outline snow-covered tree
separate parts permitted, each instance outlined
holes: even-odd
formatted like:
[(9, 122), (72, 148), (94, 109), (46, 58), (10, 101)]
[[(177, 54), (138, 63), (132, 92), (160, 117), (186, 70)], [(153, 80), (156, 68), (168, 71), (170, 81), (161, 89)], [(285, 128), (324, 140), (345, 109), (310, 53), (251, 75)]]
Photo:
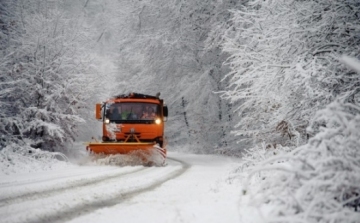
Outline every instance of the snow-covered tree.
[[(245, 196), (251, 196), (254, 204), (261, 207), (267, 206), (271, 208), (263, 222), (286, 222), (290, 220), (294, 222), (358, 222), (360, 213), (355, 211), (360, 209), (360, 164), (359, 160), (360, 154), (359, 148), (360, 144), (360, 108), (358, 102), (357, 105), (337, 100), (318, 112), (314, 118), (311, 128), (317, 128), (317, 133), (308, 143), (288, 153), (268, 157), (261, 161), (252, 159), (254, 165), (247, 169), (251, 182), (244, 191)], [(319, 128), (318, 122), (325, 124)]]
[(63, 149), (65, 142), (73, 141), (77, 132), (76, 128), (83, 120), (79, 113), (86, 106), (85, 101), (91, 91), (93, 75), (91, 60), (86, 48), (89, 42), (88, 37), (83, 31), (79, 21), (65, 13), (61, 8), (61, 2), (39, 0), (37, 1), (18, 1), (15, 7), (17, 13), (13, 22), (17, 28), (17, 35), (8, 35), (10, 43), (5, 50), (6, 54), (0, 60), (1, 77), (0, 96), (1, 109), (0, 120), (0, 130), (2, 137), (1, 148), (12, 142), (25, 142), (33, 147), (52, 151)]
[(223, 39), (223, 50), (231, 55), (227, 61), (232, 70), (225, 78), (230, 84), (228, 89), (224, 92), (223, 97), (242, 104), (237, 108), (241, 116), (241, 120), (237, 125), (236, 135), (245, 135), (257, 142), (264, 141), (272, 145), (281, 144), (285, 146), (296, 146), (306, 143), (309, 136), (306, 128), (315, 112), (331, 102), (337, 97), (349, 102), (354, 101), (354, 96), (358, 91), (359, 75), (345, 68), (337, 58), (343, 53), (357, 57), (360, 52), (359, 23), (359, 3), (353, 0), (341, 1), (329, 1), (325, 0), (315, 1), (255, 1), (250, 1), (240, 10), (233, 10), (233, 18), (225, 27), (225, 35), (218, 37)]
[[(244, 164), (238, 171), (243, 170), (249, 181), (243, 195), (250, 196), (251, 203), (258, 207), (264, 222), (359, 222), (360, 216), (355, 210), (359, 208), (360, 181), (359, 144), (360, 113), (359, 100), (359, 74), (345, 66), (342, 62), (349, 59), (339, 59), (341, 54), (347, 54), (359, 59), (359, 35), (360, 23), (359, 16), (360, 6), (357, 1), (321, 1), (250, 1), (240, 10), (233, 11), (233, 19), (221, 27), (225, 29), (225, 36), (221, 36), (225, 52), (231, 54), (228, 63), (232, 71), (224, 78), (230, 82), (229, 89), (223, 92), (223, 97), (242, 105), (237, 108), (242, 118), (237, 126), (240, 130), (235, 132), (240, 135), (246, 135), (256, 143), (264, 142), (260, 145), (248, 150)], [(352, 67), (359, 67), (352, 62)]]

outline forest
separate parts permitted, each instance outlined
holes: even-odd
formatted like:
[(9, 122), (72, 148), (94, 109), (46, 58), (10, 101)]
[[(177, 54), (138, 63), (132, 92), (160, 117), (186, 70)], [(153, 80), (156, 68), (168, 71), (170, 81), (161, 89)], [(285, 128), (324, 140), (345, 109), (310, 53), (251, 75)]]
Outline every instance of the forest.
[(112, 95), (136, 92), (154, 95), (159, 91), (170, 109), (166, 130), (169, 149), (184, 152), (242, 157), (243, 162), (231, 175), (230, 180), (241, 180), (244, 184), (241, 196), (251, 196), (251, 204), (260, 207), (270, 204), (272, 212), (264, 213), (268, 222), (359, 222), (360, 194), (360, 2), (356, 0), (221, 0), (126, 0), (10, 0), (0, 0), (0, 169), (21, 164), (46, 163), (50, 160), (66, 159), (72, 155), (71, 144), (87, 140), (100, 134), (93, 110), (96, 102), (104, 100)]

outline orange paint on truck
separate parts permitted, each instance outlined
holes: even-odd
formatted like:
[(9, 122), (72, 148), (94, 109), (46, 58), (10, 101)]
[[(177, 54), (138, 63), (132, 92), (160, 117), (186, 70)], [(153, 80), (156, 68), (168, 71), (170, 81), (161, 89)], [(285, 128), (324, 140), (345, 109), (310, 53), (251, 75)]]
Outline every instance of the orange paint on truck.
[(158, 95), (154, 96), (135, 93), (131, 93), (127, 95), (119, 95), (109, 99), (102, 103), (96, 105), (96, 118), (102, 122), (102, 137), (101, 141), (91, 142), (87, 144), (87, 149), (96, 154), (128, 154), (141, 151), (147, 153), (151, 153), (156, 152), (161, 153), (165, 160), (166, 157), (166, 150), (164, 144), (164, 124), (167, 120), (168, 110), (162, 99), (160, 99)]

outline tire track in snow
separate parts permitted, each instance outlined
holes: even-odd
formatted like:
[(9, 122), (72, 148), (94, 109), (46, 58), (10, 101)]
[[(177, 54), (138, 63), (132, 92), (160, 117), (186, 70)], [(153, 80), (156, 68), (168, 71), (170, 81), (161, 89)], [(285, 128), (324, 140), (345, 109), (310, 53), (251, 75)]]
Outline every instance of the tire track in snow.
[[(31, 181), (27, 180), (29, 179), (18, 182), (17, 180), (15, 180), (8, 182), (4, 182), (0, 183), (0, 190), (2, 190), (10, 187), (14, 187), (27, 186), (32, 184), (36, 184), (49, 182), (57, 180), (64, 180), (79, 177), (83, 177), (88, 175), (90, 176), (94, 174), (94, 173), (89, 172), (85, 171), (87, 172), (73, 174), (69, 175), (55, 176), (47, 177), (43, 179), (44, 178), (36, 179)], [(99, 172), (105, 173), (110, 171), (108, 170), (103, 170)]]
[(39, 189), (30, 191), (19, 195), (11, 196), (1, 199), (0, 200), (0, 208), (7, 205), (14, 203), (24, 201), (22, 200), (38, 199), (42, 197), (46, 197), (63, 192), (67, 190), (74, 189), (81, 187), (84, 187), (97, 184), (100, 183), (131, 174), (146, 170), (146, 169), (147, 168), (143, 167), (138, 169), (130, 171), (118, 173), (116, 174), (109, 174), (104, 176), (96, 177), (91, 179), (81, 180), (74, 180), (74, 182), (65, 182), (57, 187), (58, 188), (51, 187), (47, 187), (49, 188), (39, 190)]
[(31, 223), (60, 222), (65, 222), (95, 211), (102, 208), (111, 207), (130, 199), (140, 194), (148, 192), (153, 190), (159, 187), (163, 184), (168, 181), (176, 178), (180, 176), (186, 172), (191, 166), (191, 165), (181, 160), (173, 158), (168, 157), (167, 159), (180, 163), (181, 169), (176, 170), (156, 180), (156, 182), (144, 187), (124, 192), (119, 191), (119, 193), (113, 195), (111, 199), (102, 200), (100, 199), (94, 202), (78, 205), (74, 207), (70, 207), (65, 210), (61, 210), (51, 215), (43, 216), (33, 220), (25, 222)]
[(125, 194), (123, 194), (123, 198), (125, 199), (129, 199), (139, 194), (149, 191), (153, 190), (160, 186), (164, 183), (170, 180), (174, 179), (178, 177), (187, 171), (191, 166), (191, 165), (183, 161), (173, 158), (166, 158), (172, 160), (181, 164), (182, 166), (182, 168), (181, 169), (170, 174), (166, 176), (161, 178), (158, 182), (148, 187), (136, 190), (132, 192), (129, 192)]
[[(83, 173), (71, 174), (71, 175), (47, 177), (44, 179), (36, 179), (33, 181), (31, 181), (27, 180), (18, 182), (18, 181), (9, 182), (1, 183), (0, 186), (0, 190), (2, 190), (10, 187), (14, 187), (27, 186), (33, 184), (45, 183), (57, 180), (64, 180), (79, 177), (90, 176), (94, 174), (89, 172), (85, 172)], [(105, 173), (110, 171), (108, 170), (103, 170), (99, 172), (97, 173)], [(1, 202), (1, 198), (0, 200)]]

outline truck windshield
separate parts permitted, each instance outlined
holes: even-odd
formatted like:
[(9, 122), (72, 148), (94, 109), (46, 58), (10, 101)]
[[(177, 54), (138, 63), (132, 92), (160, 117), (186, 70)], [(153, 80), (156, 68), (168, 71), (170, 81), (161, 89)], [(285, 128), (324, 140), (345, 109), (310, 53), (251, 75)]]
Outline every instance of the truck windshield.
[(109, 122), (115, 122), (117, 123), (133, 121), (138, 122), (145, 122), (150, 120), (154, 120), (161, 115), (160, 110), (160, 109), (158, 104), (146, 103), (107, 103), (105, 109), (105, 117), (111, 121)]

